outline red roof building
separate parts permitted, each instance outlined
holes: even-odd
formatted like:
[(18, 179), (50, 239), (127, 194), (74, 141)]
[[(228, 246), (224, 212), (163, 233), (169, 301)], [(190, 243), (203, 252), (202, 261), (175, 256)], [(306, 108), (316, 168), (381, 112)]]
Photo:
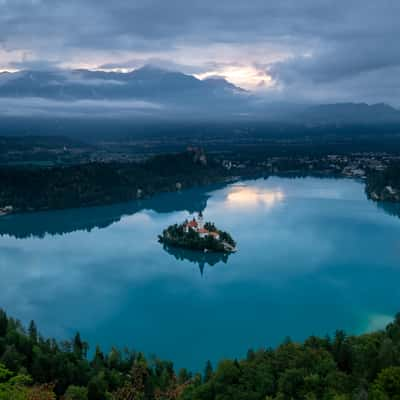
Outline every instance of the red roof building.
[(187, 224), (188, 227), (193, 228), (197, 228), (198, 226), (198, 224), (196, 220), (194, 219), (190, 221)]

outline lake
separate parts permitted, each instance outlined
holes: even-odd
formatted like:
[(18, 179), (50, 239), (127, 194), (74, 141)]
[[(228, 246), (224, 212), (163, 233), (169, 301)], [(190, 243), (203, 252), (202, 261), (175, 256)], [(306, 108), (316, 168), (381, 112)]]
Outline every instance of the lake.
[[(360, 333), (382, 328), (400, 308), (400, 229), (399, 208), (394, 205), (377, 205), (366, 198), (363, 183), (350, 180), (272, 177), (266, 180), (261, 179), (158, 195), (151, 199), (113, 206), (0, 217), (0, 307), (25, 323), (34, 318), (42, 333), (62, 339), (71, 338), (78, 329), (93, 351), (97, 343), (106, 351), (113, 345), (125, 346), (174, 361), (176, 366), (202, 370), (207, 359), (214, 361), (222, 358), (245, 356), (247, 349), (278, 345), (288, 336), (295, 340), (302, 340), (311, 334), (322, 335), (331, 334), (340, 327), (350, 333)], [(227, 256), (165, 249), (157, 241), (157, 235), (170, 224), (179, 222), (200, 211), (220, 228), (231, 233), (238, 245), (238, 252)]]

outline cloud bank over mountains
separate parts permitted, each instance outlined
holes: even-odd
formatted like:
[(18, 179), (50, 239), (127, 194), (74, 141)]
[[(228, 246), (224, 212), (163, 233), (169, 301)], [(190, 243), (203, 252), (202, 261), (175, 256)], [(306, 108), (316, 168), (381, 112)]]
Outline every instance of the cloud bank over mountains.
[(314, 124), (359, 123), (400, 123), (400, 111), (383, 103), (373, 105), (349, 103), (344, 103), (321, 106), (304, 103), (295, 103), (271, 101), (268, 96), (247, 91), (220, 77), (214, 77), (199, 79), (194, 76), (153, 66), (145, 66), (128, 73), (82, 70), (66, 70), (56, 69), (50, 70), (7, 72), (0, 73), (0, 116), (21, 119), (32, 117), (50, 120), (54, 118), (83, 119), (93, 119), (116, 118), (127, 121), (221, 121), (276, 121), (289, 123)]
[(400, 90), (399, 77), (400, 67), (400, 52), (398, 48), (400, 4), (397, 0), (303, 0), (286, 0), (276, 1), (254, 0), (249, 3), (238, 0), (203, 1), (191, 0), (135, 0), (131, 1), (81, 0), (0, 0), (0, 70), (71, 68), (100, 68), (106, 70), (129, 70), (149, 63), (201, 77), (223, 76), (233, 83), (248, 89), (262, 91), (265, 96), (281, 100), (348, 101), (387, 102), (399, 106)]
[(171, 71), (152, 66), (145, 66), (128, 73), (81, 70), (64, 70), (58, 69), (50, 70), (7, 72), (0, 73), (0, 115), (20, 117), (30, 116), (87, 118), (96, 117), (141, 118), (181, 118), (206, 117), (224, 117), (234, 116), (253, 109), (251, 103), (255, 101), (249, 93), (221, 78), (210, 78), (201, 80), (191, 75)]

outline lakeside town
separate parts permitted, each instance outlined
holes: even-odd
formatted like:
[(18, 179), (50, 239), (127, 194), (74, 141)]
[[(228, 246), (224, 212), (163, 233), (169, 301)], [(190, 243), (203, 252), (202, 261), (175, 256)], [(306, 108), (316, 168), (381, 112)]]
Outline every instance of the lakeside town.
[(333, 174), (345, 177), (364, 179), (370, 171), (383, 171), (390, 165), (396, 162), (400, 162), (400, 155), (395, 155), (387, 153), (380, 153), (368, 152), (366, 153), (352, 153), (347, 155), (339, 154), (331, 154), (320, 156), (293, 156), (267, 157), (263, 160), (243, 159), (239, 160), (223, 159), (221, 162), (224, 168), (230, 171), (234, 170), (241, 171), (245, 170), (251, 167), (256, 167), (272, 174), (287, 173), (316, 173)]
[[(400, 155), (381, 152), (359, 152), (361, 153), (339, 154), (332, 154), (316, 156), (293, 156), (267, 157), (264, 159), (243, 159), (237, 160), (223, 159), (221, 162), (222, 166), (229, 172), (238, 176), (245, 175), (245, 172), (251, 170), (261, 171), (266, 174), (271, 175), (310, 176), (328, 176), (357, 179), (366, 181), (366, 190), (368, 197), (375, 201), (392, 201), (396, 202), (400, 201), (400, 182), (397, 182), (400, 177), (400, 171), (397, 171), (400, 160)], [(375, 185), (378, 180), (380, 185)], [(390, 180), (387, 175), (391, 175)], [(375, 184), (371, 185), (371, 181)]]

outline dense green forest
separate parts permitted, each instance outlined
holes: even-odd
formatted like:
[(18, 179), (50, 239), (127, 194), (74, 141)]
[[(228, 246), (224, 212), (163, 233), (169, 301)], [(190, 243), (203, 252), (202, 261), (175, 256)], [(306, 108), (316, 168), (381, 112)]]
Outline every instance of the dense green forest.
[(400, 314), (383, 330), (358, 336), (350, 336), (339, 330), (332, 337), (310, 337), (303, 343), (296, 343), (287, 338), (277, 349), (268, 348), (248, 351), (246, 358), (239, 360), (221, 360), (214, 370), (210, 362), (206, 363), (203, 373), (193, 374), (184, 369), (175, 371), (172, 363), (154, 358), (147, 358), (141, 353), (126, 349), (122, 351), (115, 348), (106, 353), (97, 347), (89, 359), (88, 354), (89, 345), (77, 333), (71, 341), (59, 342), (53, 339), (45, 339), (40, 335), (34, 322), (30, 323), (27, 329), (19, 322), (0, 310), (0, 400), (49, 400), (60, 398), (67, 400), (197, 400), (290, 400), (294, 399), (351, 400), (355, 399), (386, 400), (400, 400)]
[(143, 162), (109, 163), (90, 163), (59, 167), (29, 167), (0, 167), (0, 207), (12, 206), (15, 212), (21, 212), (91, 206), (127, 201), (147, 196), (163, 191), (170, 191), (197, 185), (212, 183), (224, 179), (226, 172), (220, 165), (206, 159), (205, 155), (199, 150), (194, 150), (181, 153), (156, 156)]
[(371, 198), (375, 200), (392, 201), (400, 201), (400, 163), (396, 162), (389, 165), (388, 168), (383, 171), (375, 172), (368, 174), (367, 179), (366, 185), (366, 189), (367, 195)]

